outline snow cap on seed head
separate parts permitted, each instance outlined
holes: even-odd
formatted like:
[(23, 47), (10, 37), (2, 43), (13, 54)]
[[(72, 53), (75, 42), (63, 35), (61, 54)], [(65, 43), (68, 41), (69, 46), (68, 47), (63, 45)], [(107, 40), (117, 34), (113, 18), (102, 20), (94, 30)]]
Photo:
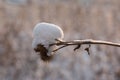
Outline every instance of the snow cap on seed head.
[(38, 23), (33, 30), (33, 37), (34, 37), (32, 45), (33, 48), (36, 48), (38, 44), (40, 44), (45, 45), (43, 46), (47, 48), (50, 46), (48, 45), (56, 42), (56, 39), (62, 40), (64, 36), (62, 29), (58, 26), (54, 24), (42, 22), (43, 23)]

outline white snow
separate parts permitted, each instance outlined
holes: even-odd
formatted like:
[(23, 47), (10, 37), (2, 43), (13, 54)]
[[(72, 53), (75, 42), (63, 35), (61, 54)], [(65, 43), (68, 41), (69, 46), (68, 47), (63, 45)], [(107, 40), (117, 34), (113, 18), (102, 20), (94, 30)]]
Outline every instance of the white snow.
[[(33, 37), (34, 37), (32, 45), (33, 48), (36, 48), (38, 44), (41, 44), (45, 46), (43, 47), (46, 47), (49, 51), (49, 44), (55, 43), (57, 41), (54, 39), (58, 39), (62, 40), (64, 36), (62, 29), (58, 26), (54, 24), (42, 22), (43, 23), (38, 23), (33, 30)], [(51, 46), (50, 50), (50, 52), (52, 48), (53, 49)]]

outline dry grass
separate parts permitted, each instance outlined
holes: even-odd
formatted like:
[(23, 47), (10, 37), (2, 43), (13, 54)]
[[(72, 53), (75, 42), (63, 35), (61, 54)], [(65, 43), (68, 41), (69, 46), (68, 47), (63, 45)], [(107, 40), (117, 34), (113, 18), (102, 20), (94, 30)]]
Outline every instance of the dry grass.
[[(105, 0), (105, 1), (101, 0), (93, 1), (93, 3), (89, 3), (89, 5), (83, 5), (80, 3), (72, 1), (67, 3), (68, 2), (51, 3), (46, 1), (42, 3), (39, 4), (31, 0), (32, 1), (25, 5), (15, 5), (9, 4), (4, 1), (0, 1), (0, 79), (3, 80), (58, 80), (119, 80), (120, 78), (120, 49), (115, 47), (103, 46), (92, 46), (91, 49), (91, 54), (89, 57), (84, 50), (78, 50), (77, 52), (73, 52), (71, 47), (61, 50), (57, 53), (62, 53), (55, 56), (57, 57), (50, 63), (44, 63), (39, 60), (39, 56), (36, 55), (33, 51), (31, 47), (32, 39), (32, 30), (35, 24), (42, 21), (49, 22), (59, 25), (64, 30), (65, 34), (65, 40), (82, 39), (92, 38), (93, 39), (106, 40), (114, 42), (119, 42), (120, 44), (120, 23), (120, 12), (119, 8), (120, 2), (119, 0), (109, 1)], [(84, 48), (85, 46), (81, 47)]]

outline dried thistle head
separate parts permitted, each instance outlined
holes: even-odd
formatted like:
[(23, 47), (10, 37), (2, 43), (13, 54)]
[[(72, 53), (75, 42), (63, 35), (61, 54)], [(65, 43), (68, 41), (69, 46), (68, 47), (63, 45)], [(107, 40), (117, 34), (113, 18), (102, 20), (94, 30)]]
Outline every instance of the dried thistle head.
[(54, 55), (50, 55), (50, 56), (47, 55), (48, 51), (48, 49), (46, 49), (43, 45), (39, 44), (38, 46), (37, 44), (37, 48), (34, 48), (35, 52), (39, 52), (39, 53), (41, 60), (46, 61), (44, 62), (48, 61), (47, 62), (52, 60)]

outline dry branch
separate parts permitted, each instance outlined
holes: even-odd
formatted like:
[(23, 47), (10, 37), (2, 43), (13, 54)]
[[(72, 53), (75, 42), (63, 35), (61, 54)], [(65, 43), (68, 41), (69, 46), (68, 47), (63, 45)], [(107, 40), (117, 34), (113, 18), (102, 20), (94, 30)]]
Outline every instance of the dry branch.
[(91, 45), (92, 44), (98, 44), (107, 45), (111, 46), (120, 47), (120, 43), (116, 43), (105, 41), (97, 40), (88, 39), (84, 40), (80, 40), (66, 41), (60, 41), (57, 43), (51, 44), (51, 47), (53, 45), (62, 46), (57, 49), (52, 52), (54, 52), (65, 47), (72, 45), (78, 45), (76, 48), (74, 49), (77, 49), (77, 47), (80, 48), (78, 46), (81, 45), (87, 44)]

